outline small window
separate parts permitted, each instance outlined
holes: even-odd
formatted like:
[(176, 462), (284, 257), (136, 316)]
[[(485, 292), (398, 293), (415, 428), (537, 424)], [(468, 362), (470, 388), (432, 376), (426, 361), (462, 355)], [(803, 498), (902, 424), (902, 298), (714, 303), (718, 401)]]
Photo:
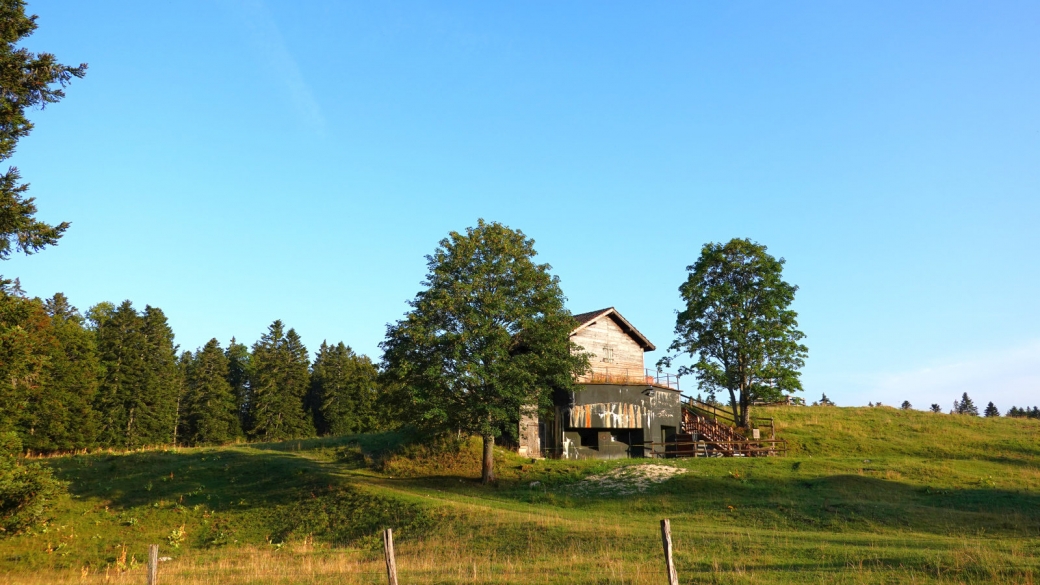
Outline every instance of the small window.
[(609, 347), (603, 347), (603, 354), (602, 361), (606, 363), (614, 363), (614, 352), (613, 348)]

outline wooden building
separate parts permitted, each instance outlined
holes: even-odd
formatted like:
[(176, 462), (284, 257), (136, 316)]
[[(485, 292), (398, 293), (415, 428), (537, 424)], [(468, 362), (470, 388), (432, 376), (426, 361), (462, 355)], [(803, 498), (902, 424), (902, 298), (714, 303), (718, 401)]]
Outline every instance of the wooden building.
[(552, 412), (521, 412), (519, 453), (525, 456), (575, 459), (582, 458), (615, 458), (653, 456), (650, 443), (663, 443), (680, 431), (683, 417), (681, 398), (676, 379), (645, 368), (644, 353), (655, 350), (654, 345), (613, 307), (574, 316), (579, 324), (571, 334), (573, 342), (590, 355), (591, 370), (577, 380), (581, 388), (574, 392), (558, 392), (554, 395)]

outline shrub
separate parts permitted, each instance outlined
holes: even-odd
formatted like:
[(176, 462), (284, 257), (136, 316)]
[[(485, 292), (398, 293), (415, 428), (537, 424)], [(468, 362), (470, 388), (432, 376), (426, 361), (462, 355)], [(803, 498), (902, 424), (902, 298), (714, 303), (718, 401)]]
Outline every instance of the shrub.
[(22, 443), (14, 432), (0, 433), (0, 535), (16, 534), (36, 526), (45, 521), (45, 514), (57, 499), (68, 492), (66, 484), (54, 478), (50, 470), (36, 463), (26, 464), (21, 459)]

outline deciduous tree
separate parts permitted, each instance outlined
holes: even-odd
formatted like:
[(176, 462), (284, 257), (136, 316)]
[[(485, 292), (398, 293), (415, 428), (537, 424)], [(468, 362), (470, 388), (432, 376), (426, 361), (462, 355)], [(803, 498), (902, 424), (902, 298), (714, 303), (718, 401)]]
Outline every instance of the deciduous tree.
[(680, 368), (680, 375), (695, 374), (702, 390), (712, 393), (724, 390), (728, 393), (735, 420), (744, 428), (750, 424), (750, 404), (755, 401), (774, 402), (787, 393), (801, 390), (800, 371), (809, 350), (800, 342), (805, 335), (797, 329), (797, 313), (789, 308), (798, 289), (782, 279), (783, 259), (777, 259), (766, 252), (766, 247), (746, 239), (734, 239), (725, 244), (711, 243), (704, 245), (697, 263), (687, 267), (689, 276), (679, 289), (685, 306), (678, 314), (675, 328), (676, 338), (669, 348), (698, 359), (694, 365)]
[(450, 233), (427, 259), (428, 273), (405, 318), (389, 326), (382, 346), (386, 369), (409, 395), (411, 420), (422, 427), (446, 430), (459, 430), (483, 437), (482, 482), (494, 481), (493, 445), (504, 424), (517, 422), (522, 408), (548, 405), (552, 388), (572, 389), (574, 376), (588, 368), (587, 355), (576, 352), (569, 336), (576, 323), (566, 309), (558, 278), (550, 273), (550, 265), (535, 263), (534, 240), (499, 223), (480, 220), (475, 228)]

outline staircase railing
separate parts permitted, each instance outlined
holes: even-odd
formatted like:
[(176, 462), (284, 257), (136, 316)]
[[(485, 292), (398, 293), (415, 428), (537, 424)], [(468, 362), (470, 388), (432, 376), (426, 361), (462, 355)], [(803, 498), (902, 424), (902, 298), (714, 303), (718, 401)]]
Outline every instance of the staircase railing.
[(749, 438), (737, 430), (737, 425), (732, 413), (687, 396), (688, 401), (683, 404), (683, 432), (687, 434), (696, 433), (697, 438), (712, 446), (713, 449), (724, 456), (759, 456), (786, 453), (787, 449), (786, 441), (775, 439), (775, 424), (771, 417), (752, 417), (751, 422), (757, 428), (769, 428), (769, 438)]

